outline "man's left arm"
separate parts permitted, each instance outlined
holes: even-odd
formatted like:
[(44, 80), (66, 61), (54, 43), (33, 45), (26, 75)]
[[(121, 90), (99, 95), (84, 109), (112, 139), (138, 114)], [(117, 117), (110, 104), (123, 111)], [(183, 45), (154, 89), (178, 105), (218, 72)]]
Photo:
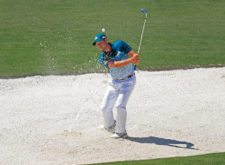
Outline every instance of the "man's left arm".
[(139, 55), (133, 51), (129, 51), (131, 52), (128, 52), (129, 57), (130, 56), (129, 58), (124, 60), (118, 61), (109, 62), (109, 68), (113, 68), (122, 67), (129, 64), (129, 63), (133, 63), (134, 65), (138, 65), (139, 63)]

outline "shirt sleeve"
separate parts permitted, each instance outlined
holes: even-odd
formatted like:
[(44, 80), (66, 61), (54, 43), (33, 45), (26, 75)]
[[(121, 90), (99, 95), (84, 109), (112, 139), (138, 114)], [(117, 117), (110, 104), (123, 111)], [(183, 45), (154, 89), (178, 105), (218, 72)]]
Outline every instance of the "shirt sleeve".
[(125, 53), (128, 54), (132, 49), (127, 43), (121, 40), (120, 43), (120, 51)]

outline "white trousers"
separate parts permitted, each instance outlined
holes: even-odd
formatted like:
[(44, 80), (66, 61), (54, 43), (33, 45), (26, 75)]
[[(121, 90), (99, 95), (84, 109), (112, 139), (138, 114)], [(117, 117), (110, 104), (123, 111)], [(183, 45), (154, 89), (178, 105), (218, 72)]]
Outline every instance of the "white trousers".
[(102, 102), (101, 109), (103, 113), (104, 123), (104, 127), (107, 128), (112, 127), (114, 124), (113, 108), (115, 107), (117, 111), (116, 120), (115, 132), (118, 133), (125, 133), (126, 131), (126, 125), (127, 113), (126, 106), (129, 98), (133, 90), (136, 83), (136, 79), (135, 74), (134, 76), (125, 80), (114, 80), (110, 81), (104, 97)]

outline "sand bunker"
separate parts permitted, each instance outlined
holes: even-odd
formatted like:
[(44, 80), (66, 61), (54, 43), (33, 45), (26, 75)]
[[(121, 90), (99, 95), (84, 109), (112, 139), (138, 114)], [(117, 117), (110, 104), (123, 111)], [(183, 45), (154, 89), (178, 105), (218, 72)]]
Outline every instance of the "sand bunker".
[(163, 157), (193, 155), (205, 153), (225, 151), (225, 68), (209, 68), (207, 69), (199, 69), (153, 72), (147, 72), (141, 71), (137, 72), (137, 83), (127, 107), (128, 111), (127, 130), (130, 138), (126, 140), (119, 140), (111, 139), (109, 133), (96, 128), (102, 123), (102, 115), (99, 109), (100, 104), (109, 78), (103, 74), (90, 74), (75, 76), (38, 76), (15, 79), (0, 79), (0, 164), (36, 164), (41, 165), (50, 164), (54, 165), (59, 164), (80, 164), (124, 160), (147, 159)]

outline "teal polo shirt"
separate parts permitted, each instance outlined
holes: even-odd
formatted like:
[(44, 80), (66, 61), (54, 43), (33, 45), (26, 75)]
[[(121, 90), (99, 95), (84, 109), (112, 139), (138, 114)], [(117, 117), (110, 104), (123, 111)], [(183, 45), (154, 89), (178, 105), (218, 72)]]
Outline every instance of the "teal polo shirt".
[(109, 70), (109, 73), (113, 79), (123, 79), (127, 77), (129, 75), (133, 74), (135, 70), (135, 66), (133, 63), (129, 63), (129, 64), (122, 67), (113, 68), (109, 68), (108, 65), (109, 62), (118, 61), (124, 60), (129, 58), (130, 57), (128, 54), (132, 49), (127, 43), (121, 40), (119, 40), (112, 43), (110, 43), (112, 50), (110, 53), (102, 52), (100, 54), (98, 58), (98, 62), (102, 65)]

